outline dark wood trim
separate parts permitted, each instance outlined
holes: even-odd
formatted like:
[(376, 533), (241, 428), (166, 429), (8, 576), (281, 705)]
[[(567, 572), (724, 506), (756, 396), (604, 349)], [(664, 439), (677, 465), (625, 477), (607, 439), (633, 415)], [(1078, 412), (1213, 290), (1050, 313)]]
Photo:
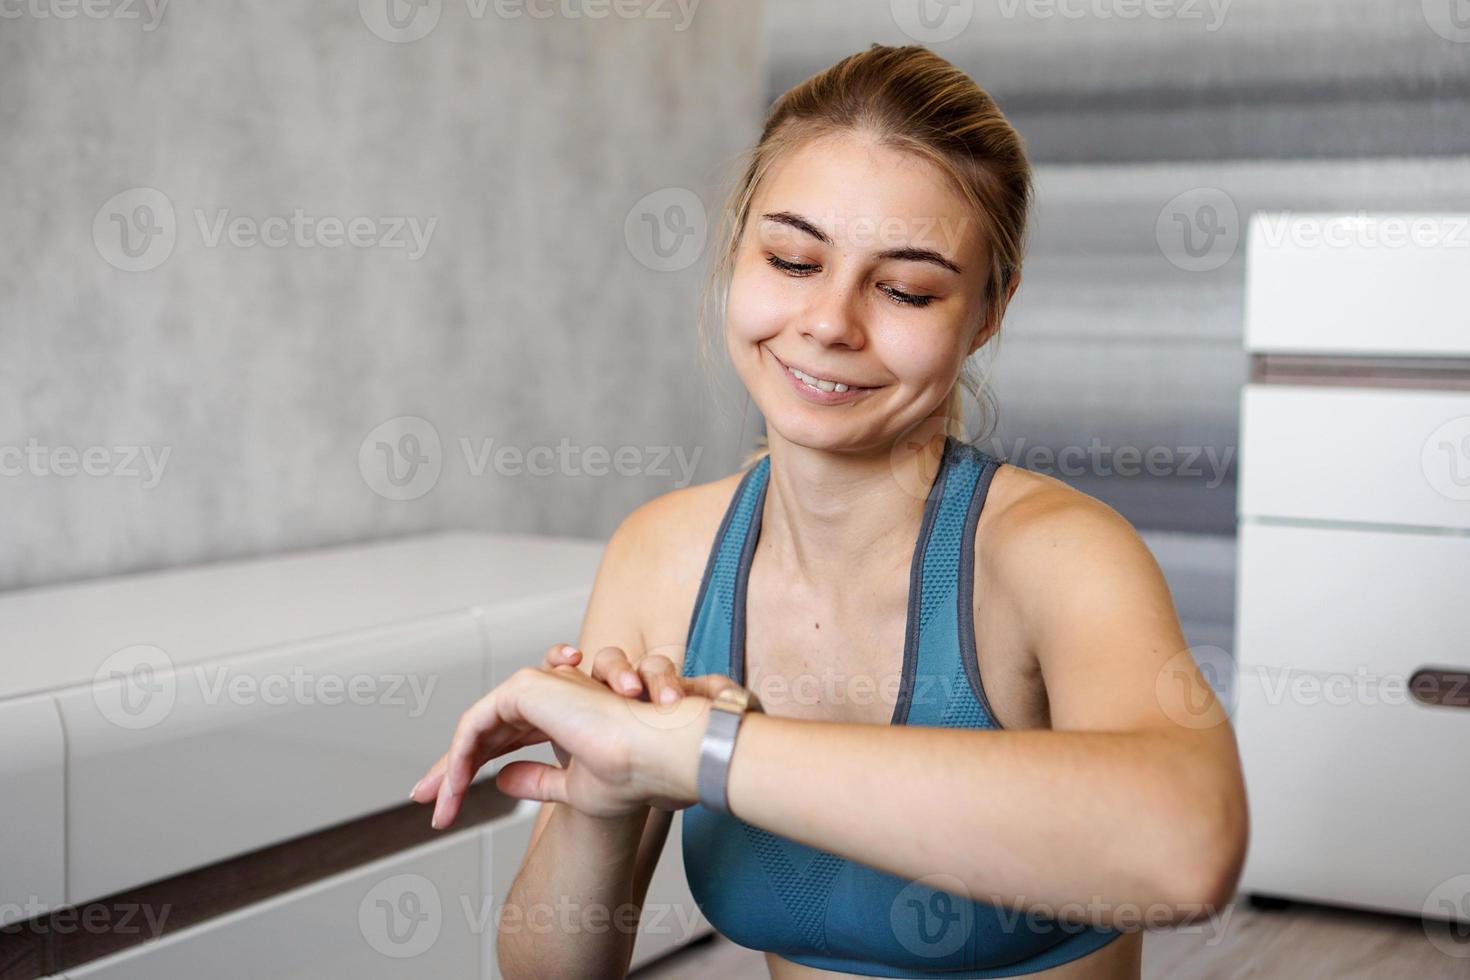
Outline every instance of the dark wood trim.
[[(400, 806), (75, 907), (62, 909), (0, 929), (0, 980), (32, 980), (70, 969), (440, 837), (429, 825), (431, 806), (407, 803)], [(473, 784), (451, 833), (505, 816), (520, 802), (499, 792), (491, 779)]]
[(1438, 390), (1470, 390), (1470, 358), (1456, 358), (1263, 354), (1251, 355), (1250, 381), (1260, 384), (1294, 384)]

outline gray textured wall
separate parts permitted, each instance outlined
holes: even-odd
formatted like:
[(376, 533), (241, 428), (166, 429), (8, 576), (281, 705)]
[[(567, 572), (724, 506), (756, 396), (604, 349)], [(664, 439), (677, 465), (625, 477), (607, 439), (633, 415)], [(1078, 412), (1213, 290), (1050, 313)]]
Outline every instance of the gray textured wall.
[[(1249, 367), (1242, 346), (1245, 254), (1239, 235), (1254, 210), (1470, 210), (1470, 31), (1463, 0), (863, 0), (786, 0), (770, 9), (770, 96), (869, 43), (927, 43), (986, 87), (1022, 134), (1036, 168), (1037, 200), (1025, 275), (996, 350), (978, 356), (1000, 405), (999, 428), (983, 446), (1013, 461), (1052, 473), (1116, 507), (1142, 531), (1168, 576), (1190, 643), (1231, 646), (1239, 395)], [(1160, 474), (1121, 470), (1112, 451), (1164, 452)], [(1196, 263), (1183, 248), (1186, 226), (1203, 247), (1210, 216), (1219, 230)], [(1046, 453), (1074, 452), (1067, 465)]]
[[(1000, 404), (999, 431), (985, 446), (1027, 465), (1030, 451), (1086, 450), (1086, 464), (1066, 468), (1042, 454), (1034, 462), (1115, 506), (1142, 529), (1225, 535), (1234, 534), (1239, 391), (1249, 367), (1242, 345), (1245, 254), (1241, 234), (1252, 210), (1470, 210), (1470, 28), (1460, 0), (982, 0), (928, 4), (930, 24), (915, 19), (920, 0), (786, 0), (768, 18), (772, 94), (872, 42), (900, 44), (951, 34), (929, 44), (985, 86), (1021, 133), (1036, 167), (1037, 200), (1024, 279), (993, 357), (981, 356)], [(1110, 449), (1168, 452), (1164, 475), (1119, 476)], [(1183, 252), (1184, 220), (1202, 246), (1212, 206), (1222, 231), (1199, 263)]]
[(757, 130), (766, 84), (757, 2), (660, 3), (631, 19), (577, 4), (546, 20), (475, 0), (434, 0), (397, 28), (386, 19), (389, 0), (286, 3), (177, 0), (163, 7), (104, 5), (98, 18), (41, 0), (0, 26), (0, 364), (0, 589), (449, 527), (605, 535), (638, 503), (672, 487), (729, 473), (757, 432), (736, 398), (714, 402), (696, 356), (696, 296), (704, 266), (695, 214), (673, 210), (684, 187), (706, 198)]

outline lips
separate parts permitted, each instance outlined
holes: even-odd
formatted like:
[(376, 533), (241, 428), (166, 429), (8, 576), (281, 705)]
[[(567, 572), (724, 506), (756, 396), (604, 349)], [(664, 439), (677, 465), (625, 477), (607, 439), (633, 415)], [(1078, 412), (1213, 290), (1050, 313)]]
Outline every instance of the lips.
[(841, 384), (852, 390), (870, 390), (873, 386), (861, 385), (846, 379), (827, 375), (814, 371), (810, 371), (797, 365), (794, 365), (784, 361), (772, 352), (773, 358), (785, 368), (799, 375), (805, 376), (802, 380), (812, 382), (815, 388), (815, 382), (826, 381), (835, 384)]
[(851, 387), (844, 391), (826, 390), (810, 385), (796, 376), (772, 351), (771, 358), (796, 397), (810, 404), (822, 406), (834, 406), (845, 405), (861, 399), (877, 388), (868, 386)]

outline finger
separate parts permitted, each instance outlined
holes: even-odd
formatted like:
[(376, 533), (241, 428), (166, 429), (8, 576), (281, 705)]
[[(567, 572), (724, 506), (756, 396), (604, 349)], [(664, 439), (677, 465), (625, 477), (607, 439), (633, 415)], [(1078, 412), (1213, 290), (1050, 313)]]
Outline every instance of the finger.
[(559, 643), (551, 646), (548, 650), (544, 659), (544, 666), (550, 668), (562, 665), (576, 665), (581, 659), (581, 651), (574, 647), (567, 644)]
[(439, 782), (442, 777), (447, 759), (447, 753), (437, 760), (413, 788), (410, 793), (410, 799), (415, 802), (423, 803), (431, 799), (437, 791)]
[(567, 771), (543, 763), (524, 760), (517, 760), (506, 765), (495, 776), (496, 787), (511, 797), (563, 803), (567, 803)]
[(461, 716), (447, 753), (443, 776), (440, 782), (431, 826), (439, 830), (451, 825), (458, 813), (464, 793), (484, 759), (477, 758), (482, 738), (495, 728), (497, 720), (497, 705), (509, 680), (481, 698)]
[(637, 696), (642, 689), (642, 683), (637, 673), (629, 662), (625, 652), (617, 647), (609, 646), (601, 649), (594, 657), (592, 671), (593, 678), (601, 680), (613, 690), (626, 696)]
[(683, 687), (686, 695), (697, 695), (709, 698), (714, 698), (724, 689), (737, 686), (733, 680), (726, 675), (714, 674), (708, 674), (695, 677), (683, 678)]
[(683, 693), (682, 680), (670, 659), (662, 654), (651, 654), (644, 657), (637, 666), (637, 671), (647, 687), (652, 702), (663, 704), (671, 704), (679, 700)]

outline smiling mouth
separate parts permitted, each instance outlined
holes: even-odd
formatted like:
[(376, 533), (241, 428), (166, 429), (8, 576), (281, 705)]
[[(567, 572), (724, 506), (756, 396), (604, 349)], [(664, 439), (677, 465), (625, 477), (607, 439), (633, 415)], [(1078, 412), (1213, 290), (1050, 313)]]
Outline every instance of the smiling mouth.
[(785, 363), (772, 352), (772, 356), (783, 368), (786, 372), (813, 390), (826, 392), (843, 393), (850, 391), (863, 391), (872, 390), (873, 386), (861, 386), (822, 378), (812, 375)]

